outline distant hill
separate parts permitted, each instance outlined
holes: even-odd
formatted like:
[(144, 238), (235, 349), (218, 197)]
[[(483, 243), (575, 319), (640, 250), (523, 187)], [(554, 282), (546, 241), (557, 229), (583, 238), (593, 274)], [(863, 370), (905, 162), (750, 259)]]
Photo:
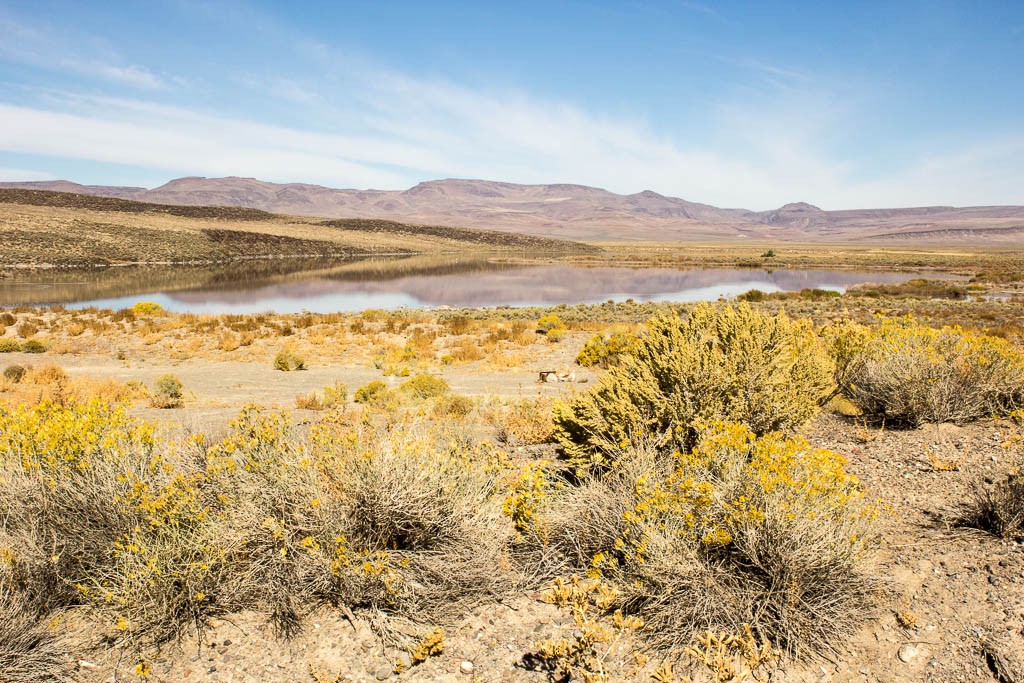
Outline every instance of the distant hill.
[(597, 188), (574, 184), (524, 185), (491, 181), (450, 179), (425, 182), (403, 191), (336, 189), (307, 184), (276, 184), (249, 178), (209, 178), (189, 177), (173, 180), (157, 188), (89, 186), (61, 180), (19, 183), (0, 183), (0, 187), (49, 190), (172, 205), (241, 207), (283, 214), (339, 218), (362, 218), (494, 230), (562, 239), (603, 241), (634, 240), (659, 241), (690, 240), (747, 240), (959, 242), (1024, 245), (1024, 206), (958, 207), (939, 206), (912, 208), (827, 211), (803, 202), (788, 204), (775, 210), (758, 212), (743, 209), (721, 208), (647, 191), (625, 196)]
[(417, 224), (370, 218), (319, 218), (288, 216), (240, 206), (193, 206), (140, 202), (113, 197), (21, 188), (0, 188), (0, 267), (82, 266), (186, 263), (197, 264), (284, 258), (365, 258), (384, 255), (442, 254), (513, 252), (517, 254), (588, 253), (600, 250), (592, 245), (512, 232)]

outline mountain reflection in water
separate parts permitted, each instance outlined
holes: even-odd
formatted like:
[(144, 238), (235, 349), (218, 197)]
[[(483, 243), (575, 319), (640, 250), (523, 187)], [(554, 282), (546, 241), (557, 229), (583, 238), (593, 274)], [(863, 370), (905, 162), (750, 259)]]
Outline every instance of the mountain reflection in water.
[(404, 259), (372, 259), (349, 261), (244, 262), (216, 268), (112, 268), (100, 271), (39, 273), (13, 280), (0, 280), (0, 304), (7, 306), (61, 304), (70, 307), (126, 308), (139, 301), (154, 301), (173, 311), (200, 313), (311, 312), (354, 311), (368, 308), (479, 307), (596, 303), (608, 300), (667, 301), (687, 302), (731, 297), (755, 288), (767, 292), (820, 288), (842, 291), (848, 286), (868, 282), (899, 282), (915, 276), (907, 273), (805, 270), (622, 268), (607, 267), (591, 268), (566, 265), (516, 265), (438, 257), (416, 257)]

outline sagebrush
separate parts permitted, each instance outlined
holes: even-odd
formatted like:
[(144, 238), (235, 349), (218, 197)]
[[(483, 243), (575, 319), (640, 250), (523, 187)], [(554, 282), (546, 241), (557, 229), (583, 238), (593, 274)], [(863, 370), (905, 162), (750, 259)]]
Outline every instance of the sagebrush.
[(675, 314), (653, 318), (627, 354), (599, 380), (597, 387), (567, 403), (555, 403), (555, 436), (572, 463), (579, 469), (608, 466), (610, 455), (634, 440), (655, 435), (669, 445), (687, 450), (692, 445), (701, 425), (718, 419), (744, 422), (759, 435), (777, 430), (792, 431), (809, 420), (834, 388), (834, 366), (809, 321), (794, 321), (784, 314), (768, 315), (746, 305), (726, 306), (700, 304), (684, 320)]

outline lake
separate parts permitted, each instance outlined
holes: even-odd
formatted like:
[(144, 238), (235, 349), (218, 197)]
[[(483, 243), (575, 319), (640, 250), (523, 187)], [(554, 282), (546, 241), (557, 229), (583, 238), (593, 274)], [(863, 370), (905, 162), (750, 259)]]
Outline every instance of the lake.
[(797, 291), (807, 287), (843, 291), (854, 284), (900, 282), (916, 277), (911, 273), (733, 268), (646, 268), (582, 267), (563, 264), (523, 265), (434, 257), (414, 257), (405, 259), (370, 259), (358, 261), (310, 261), (238, 262), (220, 267), (109, 268), (85, 271), (56, 271), (28, 273), (0, 281), (1, 306), (61, 304), (69, 308), (97, 307), (115, 309), (129, 307), (138, 301), (154, 301), (170, 311), (214, 314), (274, 312), (279, 313), (353, 311), (368, 309), (453, 307), (540, 306), (625, 300), (690, 302), (732, 297), (755, 288), (766, 292)]

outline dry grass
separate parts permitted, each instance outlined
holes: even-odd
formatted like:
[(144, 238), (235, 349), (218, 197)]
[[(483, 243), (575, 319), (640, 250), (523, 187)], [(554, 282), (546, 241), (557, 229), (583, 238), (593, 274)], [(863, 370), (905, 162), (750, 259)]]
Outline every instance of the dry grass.
[(4, 683), (71, 683), (76, 680), (74, 673), (74, 660), (63, 639), (25, 610), (20, 600), (6, 585), (0, 571), (0, 680)]
[(1005, 538), (1024, 538), (1024, 477), (1018, 472), (1010, 475), (988, 487), (978, 490), (974, 503), (964, 521), (970, 526), (988, 531)]

